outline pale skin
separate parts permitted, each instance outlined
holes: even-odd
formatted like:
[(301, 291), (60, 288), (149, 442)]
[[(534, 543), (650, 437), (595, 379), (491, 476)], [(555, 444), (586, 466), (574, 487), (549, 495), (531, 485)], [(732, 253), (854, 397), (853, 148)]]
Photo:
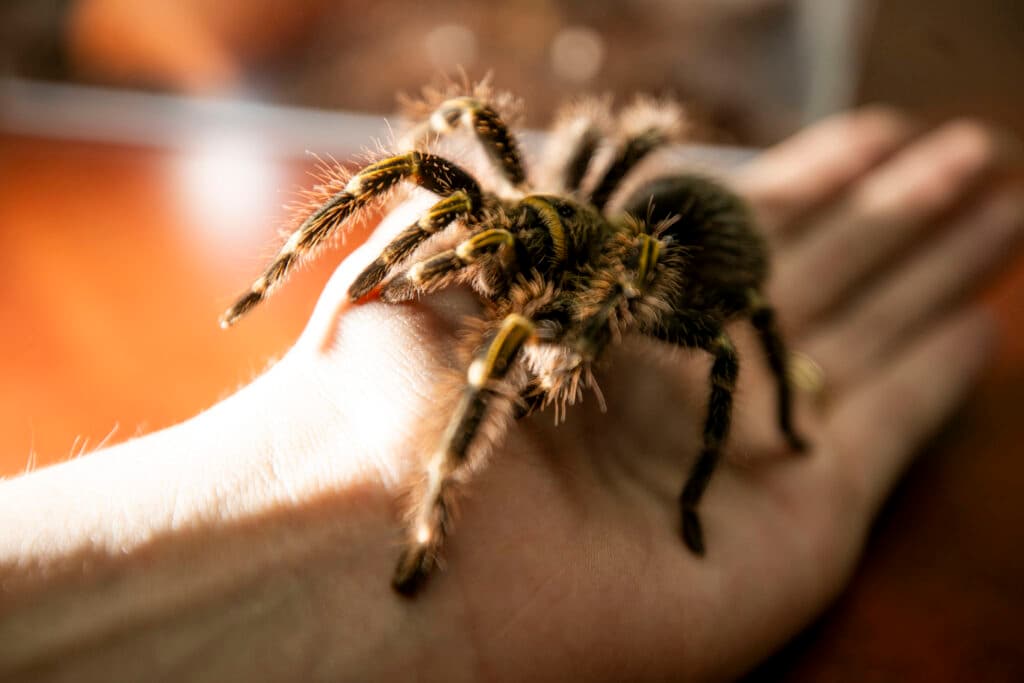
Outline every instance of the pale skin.
[(975, 123), (960, 122), (923, 134), (891, 111), (870, 110), (825, 121), (772, 150), (737, 173), (733, 183), (750, 201), (777, 251), (770, 290), (791, 346), (817, 360), (828, 379), (826, 396), (801, 395), (797, 423), (812, 446), (806, 455), (788, 453), (774, 425), (773, 382), (743, 325), (735, 330), (743, 363), (727, 464), (718, 470), (700, 507), (709, 551), (703, 559), (691, 554), (680, 541), (677, 496), (698, 443), (706, 389), (707, 360), (699, 353), (658, 351), (650, 342), (630, 341), (613, 350), (598, 377), (609, 408), (604, 415), (590, 396), (557, 429), (546, 412), (519, 422), (468, 487), (445, 563), (413, 601), (395, 595), (388, 584), (402, 537), (399, 494), (420, 467), (423, 420), (439, 411), (431, 389), (439, 371), (456, 363), (449, 340), (472, 301), (458, 292), (413, 305), (348, 305), (345, 290), (393, 231), (409, 222), (407, 206), (337, 270), (300, 340), (282, 360), (252, 384), (187, 423), (0, 484), (0, 677), (46, 680), (610, 680), (727, 680), (754, 666), (819, 613), (841, 590), (863, 547), (869, 522), (922, 443), (962, 401), (990, 354), (994, 323), (963, 297), (1012, 252), (1024, 224), (1018, 160), (1011, 144)]

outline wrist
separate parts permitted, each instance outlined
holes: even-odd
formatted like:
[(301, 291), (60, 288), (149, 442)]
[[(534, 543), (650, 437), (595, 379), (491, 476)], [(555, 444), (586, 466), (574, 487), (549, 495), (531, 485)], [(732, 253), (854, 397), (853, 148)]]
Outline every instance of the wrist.
[(376, 467), (366, 467), (361, 453), (345, 452), (329, 402), (319, 397), (305, 361), (287, 358), (251, 385), (187, 423), (3, 484), (0, 517), (10, 521), (0, 533), (0, 641), (8, 644), (0, 655), (0, 671), (45, 674), (74, 671), (77, 680), (109, 679), (108, 659), (139, 666), (137, 679), (152, 675), (154, 667), (225, 666), (225, 678), (281, 678), (305, 670), (371, 679), (372, 667), (399, 666), (423, 638), (402, 615), (407, 606), (392, 595), (386, 581), (399, 533), (393, 490), (381, 480)]

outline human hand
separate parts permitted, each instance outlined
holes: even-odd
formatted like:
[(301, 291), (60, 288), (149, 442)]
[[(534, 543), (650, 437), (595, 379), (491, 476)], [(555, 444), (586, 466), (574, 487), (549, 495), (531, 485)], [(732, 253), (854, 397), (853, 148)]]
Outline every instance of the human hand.
[[(775, 246), (776, 275), (770, 289), (792, 347), (806, 353), (823, 367), (827, 383), (824, 406), (801, 405), (799, 424), (813, 447), (804, 457), (787, 454), (775, 427), (773, 386), (756, 345), (744, 344), (729, 464), (716, 473), (702, 508), (709, 555), (695, 559), (678, 540), (677, 495), (698, 441), (707, 384), (704, 362), (681, 363), (650, 343), (635, 340), (615, 349), (597, 378), (609, 405), (604, 415), (592, 399), (569, 411), (567, 423), (556, 428), (544, 412), (519, 423), (470, 484), (456, 532), (447, 546), (448, 570), (433, 577), (421, 597), (401, 610), (429, 614), (442, 604), (459, 603), (460, 629), (478, 666), (509, 678), (730, 678), (751, 666), (811, 619), (844, 584), (877, 507), (920, 444), (955, 407), (980, 370), (989, 347), (992, 323), (961, 300), (1008, 252), (1020, 233), (1024, 204), (1019, 188), (1005, 184), (1017, 161), (1006, 144), (975, 124), (958, 123), (916, 139), (909, 124), (890, 112), (868, 111), (828, 121), (763, 156), (738, 173), (735, 186), (749, 199)], [(376, 240), (344, 264), (326, 292), (307, 335), (293, 353), (307, 358), (337, 388), (327, 390), (364, 445), (386, 442), (368, 458), (350, 454), (391, 483), (417, 476), (421, 425), (439, 410), (436, 369), (456, 363), (449, 349), (460, 315), (473, 309), (455, 296), (414, 306), (363, 305), (340, 314), (348, 284), (389, 235), (386, 226)], [(368, 400), (383, 383), (392, 388), (386, 401)], [(407, 214), (389, 223), (404, 226)]]
[(597, 376), (609, 407), (603, 414), (589, 397), (556, 428), (547, 412), (520, 421), (468, 485), (443, 572), (436, 572), (414, 601), (398, 598), (388, 585), (403, 535), (397, 499), (422, 468), (424, 440), (447, 414), (441, 376), (466, 370), (450, 348), (473, 298), (455, 291), (406, 305), (348, 304), (347, 286), (417, 207), (403, 206), (335, 274), (296, 347), (260, 379), (193, 421), (9, 483), (1, 500), (9, 532), (0, 538), (0, 640), (17, 646), (0, 653), (0, 670), (40, 673), (68, 666), (77, 680), (109, 680), (111, 662), (143, 679), (160, 667), (220, 678), (339, 680), (699, 680), (732, 678), (759, 661), (818, 613), (844, 584), (878, 505), (923, 440), (957, 405), (984, 362), (992, 332), (988, 317), (962, 301), (1019, 238), (1024, 199), (1009, 182), (1018, 165), (1009, 146), (976, 126), (961, 124), (918, 138), (901, 119), (877, 110), (826, 121), (759, 158), (734, 177), (774, 244), (776, 275), (769, 288), (792, 348), (806, 353), (823, 367), (827, 385), (822, 397), (801, 396), (797, 424), (813, 448), (804, 456), (788, 453), (775, 425), (774, 384), (742, 323), (735, 328), (742, 364), (726, 464), (716, 472), (701, 506), (708, 555), (695, 558), (680, 541), (677, 496), (698, 444), (707, 390), (706, 359), (633, 339), (613, 348)]

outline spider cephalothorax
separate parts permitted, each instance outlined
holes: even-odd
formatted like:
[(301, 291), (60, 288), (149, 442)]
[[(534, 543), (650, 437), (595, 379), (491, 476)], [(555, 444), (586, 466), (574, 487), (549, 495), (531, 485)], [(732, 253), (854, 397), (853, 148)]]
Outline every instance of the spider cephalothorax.
[[(648, 335), (674, 345), (703, 349), (712, 355), (709, 402), (701, 450), (680, 495), (683, 539), (694, 552), (702, 555), (705, 541), (695, 509), (714, 470), (729, 429), (738, 358), (724, 325), (735, 318), (747, 317), (757, 330), (778, 385), (778, 422), (793, 448), (802, 446), (791, 424), (785, 348), (775, 328), (773, 312), (759, 293), (767, 274), (767, 252), (740, 200), (713, 180), (688, 174), (654, 177), (623, 193), (623, 181), (650, 152), (675, 140), (682, 126), (679, 107), (642, 98), (615, 119), (604, 100), (570, 107), (555, 126), (537, 189), (530, 183), (516, 141), (486, 91), (480, 87), (471, 95), (435, 99), (425, 120), (412, 130), (404, 151), (373, 162), (351, 175), (328, 178), (307, 213), (263, 274), (225, 314), (221, 324), (230, 325), (269, 294), (298, 262), (404, 180), (439, 196), (425, 214), (398, 235), (356, 280), (348, 293), (354, 301), (377, 289), (383, 302), (399, 302), (461, 282), (472, 287), (486, 305), (458, 401), (427, 464), (426, 475), (411, 510), (407, 543), (392, 580), (396, 590), (411, 595), (436, 564), (450, 523), (454, 492), (486, 441), (516, 417), (553, 403), (558, 416), (593, 384), (589, 369), (605, 348), (627, 333)], [(499, 176), (486, 186), (456, 164), (430, 151), (433, 141), (461, 127), (475, 135)], [(462, 230), (465, 238), (451, 249), (430, 248), (430, 237), (450, 229)], [(607, 208), (618, 194), (616, 211)]]

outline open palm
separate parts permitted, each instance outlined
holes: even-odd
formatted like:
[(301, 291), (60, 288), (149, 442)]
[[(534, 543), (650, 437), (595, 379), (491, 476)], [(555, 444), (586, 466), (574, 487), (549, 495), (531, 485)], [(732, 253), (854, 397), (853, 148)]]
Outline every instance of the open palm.
[(409, 214), (390, 217), (374, 238), (339, 268), (303, 337), (279, 368), (296, 368), (318, 386), (311, 400), (330, 400), (345, 453), (341, 470), (367, 472), (380, 484), (380, 535), (366, 539), (368, 589), (386, 612), (405, 622), (403, 639), (415, 655), (383, 657), (366, 670), (365, 678), (417, 671), (426, 679), (581, 680), (730, 679), (752, 666), (818, 613), (845, 583), (877, 507), (920, 444), (955, 407), (983, 364), (992, 330), (986, 315), (963, 305), (962, 297), (1011, 250), (1024, 216), (1022, 193), (1002, 182), (1016, 162), (992, 134), (971, 123), (952, 124), (919, 138), (905, 121), (888, 111), (867, 111), (830, 120), (765, 154), (735, 174), (734, 185), (750, 201), (773, 245), (775, 274), (768, 290), (791, 346), (819, 363), (828, 382), (823, 393), (798, 398), (797, 425), (811, 446), (805, 455), (790, 453), (775, 425), (774, 382), (744, 322), (732, 330), (740, 346), (741, 370), (726, 464), (717, 470), (700, 508), (707, 541), (707, 556), (698, 559), (681, 543), (678, 494), (697, 450), (708, 390), (706, 356), (631, 338), (610, 350), (596, 374), (608, 412), (589, 396), (556, 428), (548, 411), (518, 422), (466, 487), (455, 532), (445, 548), (446, 565), (412, 602), (386, 593), (391, 567), (398, 554), (399, 522), (389, 502), (422, 467), (423, 439), (446, 418), (438, 377), (457, 364), (451, 340), (473, 304), (465, 293), (446, 293), (415, 305), (346, 304), (347, 285)]

